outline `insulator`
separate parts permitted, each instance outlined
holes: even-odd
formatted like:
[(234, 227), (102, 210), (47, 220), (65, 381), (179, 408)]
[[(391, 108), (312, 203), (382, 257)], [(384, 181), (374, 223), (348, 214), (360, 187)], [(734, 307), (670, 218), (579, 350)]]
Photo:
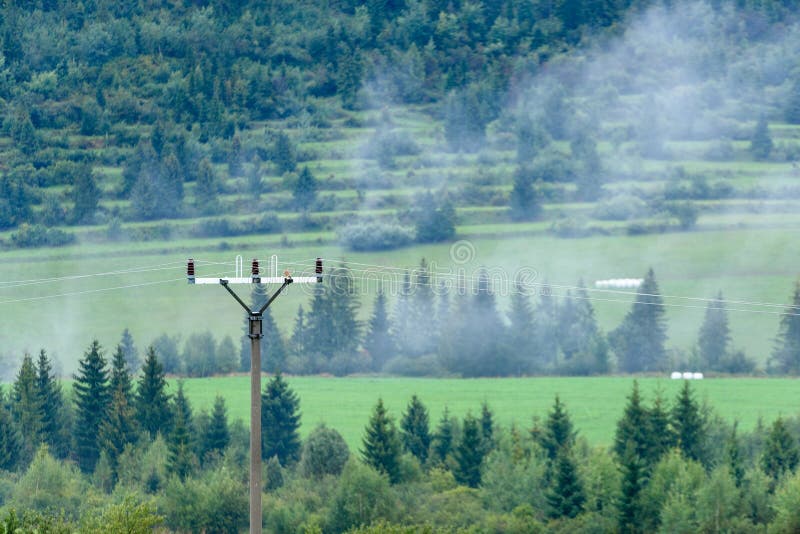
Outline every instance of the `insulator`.
[(259, 264), (258, 260), (254, 258), (252, 261), (252, 265), (251, 272), (253, 276), (258, 276), (259, 274)]
[(195, 265), (194, 260), (190, 258), (188, 261), (187, 268), (187, 274), (190, 278), (191, 277), (195, 276)]
[(317, 257), (316, 261), (316, 265), (315, 272), (317, 275), (321, 275), (323, 271), (322, 263), (322, 259)]

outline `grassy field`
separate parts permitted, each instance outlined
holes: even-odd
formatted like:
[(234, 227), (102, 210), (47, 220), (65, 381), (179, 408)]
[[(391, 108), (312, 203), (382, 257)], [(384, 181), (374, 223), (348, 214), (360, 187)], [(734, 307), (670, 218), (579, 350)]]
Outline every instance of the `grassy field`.
[[(436, 425), (446, 405), (453, 415), (460, 417), (469, 412), (478, 415), (485, 400), (493, 410), (498, 423), (507, 427), (513, 424), (525, 430), (532, 428), (533, 416), (545, 418), (557, 394), (565, 404), (579, 433), (593, 445), (602, 446), (610, 445), (617, 420), (621, 417), (633, 380), (627, 377), (490, 379), (452, 379), (287, 377), (287, 381), (300, 397), (302, 416), (301, 432), (304, 436), (320, 422), (340, 431), (353, 451), (360, 447), (362, 434), (374, 404), (382, 397), (389, 411), (398, 421), (412, 394), (417, 394), (429, 409), (432, 428)], [(708, 402), (718, 414), (729, 421), (737, 420), (744, 431), (753, 429), (760, 416), (767, 423), (779, 416), (794, 416), (800, 406), (800, 390), (797, 379), (737, 379), (708, 379), (691, 383), (697, 399)], [(230, 417), (240, 419), (249, 425), (249, 379), (246, 375), (220, 378), (185, 380), (185, 389), (195, 409), (210, 409), (217, 394), (226, 399)], [(639, 378), (639, 384), (648, 405), (658, 390), (671, 404), (684, 381), (662, 378)]]

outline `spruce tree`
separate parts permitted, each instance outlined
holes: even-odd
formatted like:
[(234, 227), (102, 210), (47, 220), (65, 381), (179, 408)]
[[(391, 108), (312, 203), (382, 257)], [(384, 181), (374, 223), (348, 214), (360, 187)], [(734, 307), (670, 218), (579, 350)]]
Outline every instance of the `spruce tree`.
[(467, 414), (464, 419), (462, 428), (461, 437), (453, 453), (453, 456), (455, 461), (453, 473), (457, 482), (475, 488), (479, 486), (481, 481), (481, 468), (484, 457), (484, 451), (479, 423), (477, 419), (470, 414)]
[(39, 354), (37, 365), (37, 393), (39, 397), (39, 404), (41, 412), (42, 438), (47, 445), (52, 454), (58, 458), (65, 458), (69, 452), (69, 432), (67, 416), (65, 409), (61, 386), (52, 371), (52, 363), (43, 348)]
[(481, 406), (480, 429), (483, 450), (486, 455), (495, 448), (494, 428), (493, 413), (485, 400)]
[(765, 116), (763, 114), (758, 120), (751, 138), (750, 151), (755, 159), (761, 161), (768, 159), (774, 147), (772, 139), (770, 135), (768, 123)]
[(782, 373), (796, 375), (800, 374), (800, 280), (795, 285), (791, 306), (787, 307), (781, 318), (779, 332), (777, 336), (770, 363), (770, 370)]
[(558, 453), (555, 461), (553, 478), (551, 486), (546, 495), (550, 510), (549, 516), (555, 519), (562, 518), (574, 518), (583, 511), (586, 498), (583, 485), (578, 475), (576, 463), (569, 448), (561, 448)]
[(7, 407), (5, 395), (0, 386), (0, 470), (13, 471), (17, 466), (20, 460), (21, 441), (11, 414)]
[(432, 451), (435, 458), (439, 464), (446, 464), (448, 456), (452, 453), (454, 434), (453, 420), (451, 419), (447, 405), (445, 409), (434, 433), (432, 441)]
[(706, 460), (705, 452), (707, 432), (705, 422), (698, 405), (694, 398), (688, 381), (685, 381), (673, 407), (671, 421), (678, 447), (687, 459), (693, 460), (704, 464)]
[(664, 405), (664, 401), (659, 392), (654, 400), (652, 408), (647, 411), (647, 453), (645, 459), (650, 467), (655, 466), (664, 454), (676, 445), (670, 414)]
[(522, 278), (518, 276), (514, 282), (514, 289), (510, 297), (510, 309), (508, 315), (510, 326), (508, 330), (509, 338), (509, 345), (514, 348), (509, 371), (518, 376), (536, 370), (535, 348), (535, 337), (533, 333), (534, 322), (532, 305), (530, 299), (530, 289), (524, 286)]
[(800, 453), (796, 439), (791, 435), (782, 418), (778, 417), (773, 424), (766, 438), (761, 459), (761, 466), (765, 473), (773, 479), (773, 488), (786, 472), (794, 472), (800, 459)]
[(300, 305), (296, 316), (295, 323), (290, 342), (290, 348), (292, 353), (296, 356), (301, 356), (305, 355), (306, 349), (307, 324), (306, 315), (302, 305)]
[(636, 454), (634, 442), (629, 442), (625, 447), (620, 463), (622, 474), (621, 494), (617, 504), (618, 514), (618, 531), (623, 534), (638, 534), (643, 532), (643, 508), (641, 500), (642, 491), (647, 482), (646, 472), (641, 457)]
[(614, 441), (613, 449), (619, 459), (623, 458), (628, 447), (633, 447), (633, 452), (639, 459), (644, 459), (650, 456), (649, 414), (642, 402), (639, 390), (638, 382), (634, 380), (632, 390), (622, 416), (617, 425)]
[(131, 373), (135, 373), (139, 370), (141, 363), (138, 350), (135, 345), (133, 338), (128, 328), (125, 328), (122, 333), (121, 339), (118, 346), (121, 351)]
[(366, 426), (362, 444), (361, 455), (365, 463), (377, 471), (386, 475), (392, 485), (400, 481), (400, 460), (401, 444), (394, 421), (388, 414), (380, 397)]
[(111, 392), (119, 392), (125, 399), (127, 404), (132, 407), (134, 397), (132, 379), (128, 361), (126, 357), (125, 350), (120, 343), (112, 357), (111, 372), (110, 380), (109, 384)]
[(740, 441), (737, 435), (737, 430), (738, 422), (734, 422), (731, 432), (726, 442), (725, 449), (726, 463), (731, 475), (733, 478), (737, 487), (741, 487), (744, 478), (745, 470)]
[(557, 394), (552, 408), (549, 413), (542, 432), (535, 436), (544, 450), (548, 458), (551, 462), (555, 460), (559, 452), (563, 448), (570, 449), (574, 443), (577, 432), (573, 430), (573, 426), (568, 413)]
[(534, 312), (534, 333), (536, 337), (536, 365), (541, 369), (549, 371), (554, 370), (557, 361), (559, 345), (558, 330), (558, 303), (549, 285), (545, 282), (539, 292), (539, 299)]
[(631, 373), (660, 370), (666, 363), (666, 351), (664, 346), (667, 336), (664, 316), (665, 311), (653, 270), (650, 269), (638, 291), (633, 305), (620, 326), (609, 335), (610, 341), (619, 359), (619, 366), (621, 371)]
[(300, 172), (296, 181), (292, 193), (296, 211), (308, 211), (312, 209), (316, 200), (318, 185), (317, 181), (306, 165)]
[(219, 180), (213, 167), (208, 159), (205, 158), (201, 160), (196, 181), (195, 192), (195, 207), (202, 213), (208, 214), (216, 212), (219, 206), (218, 195), (220, 191), (220, 187)]
[(101, 192), (92, 173), (91, 167), (85, 165), (75, 176), (75, 180), (71, 192), (71, 198), (73, 205), (72, 219), (74, 223), (92, 223), (100, 200)]
[(272, 150), (272, 160), (275, 164), (280, 175), (295, 171), (297, 165), (296, 150), (291, 140), (285, 132), (282, 131), (276, 134)]
[(396, 341), (399, 352), (405, 355), (409, 353), (408, 343), (408, 339), (411, 333), (410, 328), (411, 323), (410, 318), (412, 291), (411, 275), (409, 271), (405, 271), (399, 289), (394, 309), (392, 315), (392, 328), (391, 333), (394, 340)]
[(218, 395), (216, 395), (210, 419), (203, 432), (201, 447), (202, 456), (204, 460), (210, 454), (222, 454), (230, 441), (230, 434), (227, 417), (227, 411), (224, 398)]
[(110, 465), (111, 471), (114, 478), (118, 475), (118, 459), (125, 449), (126, 445), (136, 443), (138, 435), (138, 426), (133, 407), (130, 403), (130, 398), (124, 394), (122, 388), (111, 388), (111, 398), (106, 418), (101, 424), (98, 437), (101, 450), (105, 453)]
[(416, 394), (412, 397), (401, 420), (401, 437), (404, 450), (410, 453), (418, 459), (420, 463), (424, 465), (427, 461), (431, 440), (428, 411)]
[(288, 466), (293, 464), (299, 459), (301, 450), (301, 441), (299, 435), (299, 431), (301, 415), (299, 411), (299, 398), (279, 373), (269, 380), (261, 396), (262, 408), (261, 422), (262, 426), (262, 458), (266, 460), (276, 455), (282, 466)]
[(423, 257), (419, 266), (414, 272), (414, 290), (408, 302), (409, 306), (408, 313), (408, 331), (404, 345), (406, 354), (416, 356), (433, 353), (437, 343), (438, 326), (436, 320), (434, 296), (434, 289), (432, 285), (431, 275), (427, 261)]
[(172, 429), (167, 440), (168, 452), (167, 471), (183, 480), (192, 473), (197, 463), (192, 442), (191, 430), (193, 425), (192, 420), (192, 413), (190, 405), (184, 394), (183, 383), (179, 381), (178, 390), (172, 407), (173, 419)]
[(396, 350), (387, 309), (386, 297), (383, 288), (379, 288), (375, 301), (371, 318), (368, 324), (368, 329), (363, 344), (365, 349), (372, 359), (372, 366), (373, 370), (380, 371), (388, 360), (394, 357)]
[(154, 439), (157, 434), (168, 435), (171, 427), (172, 416), (169, 404), (171, 398), (166, 392), (167, 385), (163, 368), (156, 355), (155, 351), (152, 346), (147, 350), (141, 376), (138, 381), (135, 400), (136, 416), (139, 424), (143, 430), (149, 433), (151, 439)]
[(30, 354), (26, 353), (12, 387), (11, 406), (13, 417), (22, 439), (22, 456), (25, 461), (31, 460), (43, 439), (43, 427), (41, 399), (38, 390), (36, 367)]
[(515, 170), (513, 177), (513, 184), (509, 199), (510, 214), (513, 221), (529, 221), (538, 219), (542, 212), (541, 199), (535, 176), (531, 169), (524, 167), (520, 167)]
[(92, 472), (100, 454), (99, 432), (102, 423), (107, 416), (110, 400), (108, 376), (108, 371), (101, 347), (95, 339), (79, 363), (79, 371), (74, 377), (73, 385), (75, 408), (75, 419), (74, 434), (75, 446), (74, 450), (78, 465), (84, 473)]
[(728, 349), (730, 341), (730, 329), (728, 323), (728, 316), (724, 299), (720, 291), (716, 298), (709, 303), (706, 309), (704, 321), (700, 329), (698, 339), (698, 346), (701, 360), (708, 369), (720, 371), (728, 353)]
[(785, 121), (790, 124), (800, 124), (800, 77), (797, 77), (793, 83), (788, 96), (784, 110)]

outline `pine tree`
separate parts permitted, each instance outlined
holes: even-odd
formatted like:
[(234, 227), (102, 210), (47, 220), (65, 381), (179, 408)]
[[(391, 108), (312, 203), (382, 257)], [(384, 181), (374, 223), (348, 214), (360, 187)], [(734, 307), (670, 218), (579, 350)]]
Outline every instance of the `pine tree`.
[(67, 416), (65, 409), (61, 386), (52, 371), (52, 363), (43, 348), (39, 354), (37, 365), (37, 393), (39, 397), (42, 437), (52, 454), (58, 458), (65, 458), (69, 451), (69, 432)]
[(306, 351), (307, 321), (305, 312), (302, 305), (299, 305), (294, 327), (290, 341), (290, 345), (292, 353), (297, 356), (303, 356)]
[(407, 355), (416, 356), (433, 353), (437, 344), (438, 327), (436, 320), (434, 294), (428, 262), (423, 258), (419, 266), (414, 272), (414, 290), (408, 302), (408, 330), (405, 343), (405, 351)]
[(262, 407), (262, 458), (266, 460), (276, 455), (282, 466), (292, 465), (300, 458), (301, 444), (299, 433), (301, 415), (299, 411), (299, 398), (280, 374), (276, 374), (267, 384), (261, 397)]
[(159, 433), (167, 436), (171, 427), (171, 412), (169, 404), (170, 397), (166, 392), (167, 385), (163, 368), (156, 355), (155, 351), (152, 346), (147, 350), (141, 376), (138, 381), (135, 401), (136, 417), (141, 428), (148, 433), (152, 440)]
[(558, 453), (555, 461), (553, 481), (551, 487), (547, 493), (547, 500), (550, 507), (550, 517), (555, 518), (574, 518), (583, 511), (586, 498), (582, 483), (578, 475), (576, 463), (569, 448), (561, 448)]
[(653, 270), (650, 269), (638, 291), (633, 305), (620, 326), (609, 335), (610, 341), (617, 354), (619, 361), (620, 370), (630, 373), (659, 370), (666, 364), (666, 351), (664, 346), (667, 337), (664, 317), (665, 311)]
[(172, 408), (173, 418), (172, 430), (167, 441), (168, 450), (167, 471), (183, 480), (192, 473), (197, 464), (190, 432), (192, 428), (192, 413), (190, 405), (184, 394), (182, 382), (179, 382), (177, 391)]
[(546, 370), (553, 370), (557, 362), (559, 345), (558, 330), (558, 300), (553, 296), (551, 288), (546, 282), (539, 290), (539, 300), (534, 311), (534, 333), (536, 337), (536, 365), (540, 368)]
[(535, 344), (533, 310), (530, 298), (530, 290), (523, 283), (522, 278), (518, 276), (514, 282), (514, 289), (510, 297), (510, 309), (508, 313), (508, 317), (510, 324), (508, 331), (509, 337), (509, 344), (513, 349), (513, 353), (510, 371), (517, 376), (536, 371), (536, 361), (535, 356), (536, 348)]
[(765, 442), (761, 460), (761, 466), (765, 473), (772, 478), (775, 485), (779, 481), (784, 474), (788, 472), (794, 472), (800, 459), (800, 454), (796, 440), (790, 433), (781, 417), (779, 417), (773, 424), (768, 434)]
[(770, 362), (770, 369), (778, 372), (795, 375), (800, 374), (800, 280), (795, 285), (792, 301), (792, 305), (787, 307), (781, 318), (780, 327)]
[(408, 354), (407, 341), (410, 335), (410, 315), (412, 291), (411, 274), (406, 270), (403, 275), (403, 279), (400, 285), (395, 305), (392, 316), (392, 328), (391, 333), (398, 346), (398, 350), (403, 354)]
[(101, 348), (98, 342), (94, 340), (85, 354), (84, 358), (80, 360), (78, 374), (74, 376), (73, 388), (76, 414), (74, 430), (75, 442), (75, 454), (78, 465), (83, 472), (92, 472), (100, 454), (99, 432), (102, 422), (107, 416), (110, 400), (108, 377), (108, 372)]
[(467, 414), (464, 419), (461, 434), (461, 438), (453, 453), (455, 464), (453, 473), (457, 482), (475, 488), (479, 486), (481, 481), (481, 468), (484, 457), (484, 453), (479, 422), (471, 414)]
[(202, 437), (202, 456), (204, 460), (209, 454), (221, 454), (229, 444), (230, 440), (230, 432), (228, 427), (227, 412), (224, 398), (218, 395), (215, 398), (210, 420), (204, 430)]
[(386, 297), (383, 288), (379, 288), (375, 301), (371, 318), (368, 324), (368, 330), (363, 343), (364, 348), (370, 356), (372, 360), (372, 366), (374, 370), (380, 371), (388, 360), (394, 357), (396, 350), (387, 309)]
[(306, 165), (300, 172), (294, 186), (292, 193), (296, 210), (305, 212), (313, 209), (314, 204), (317, 196), (318, 184), (316, 179)]
[(120, 392), (127, 402), (128, 406), (133, 406), (133, 387), (131, 374), (123, 345), (119, 344), (112, 358), (111, 372), (109, 385), (111, 392)]
[(678, 447), (687, 459), (705, 463), (706, 457), (705, 451), (707, 431), (705, 423), (697, 403), (693, 397), (689, 382), (685, 381), (682, 389), (677, 398), (672, 411), (672, 423)]
[(557, 394), (554, 403), (545, 423), (543, 431), (537, 436), (539, 443), (544, 450), (548, 458), (551, 462), (555, 460), (558, 454), (561, 449), (570, 449), (574, 443), (577, 432), (573, 430), (573, 426), (568, 413)]
[(539, 152), (548, 145), (550, 141), (547, 133), (539, 124), (534, 122), (528, 115), (523, 115), (518, 118), (516, 132), (517, 141), (516, 146), (516, 160), (519, 165), (523, 167), (530, 165)]
[(768, 159), (773, 149), (773, 142), (770, 135), (768, 123), (765, 116), (763, 114), (758, 120), (755, 129), (751, 138), (750, 151), (755, 159), (761, 161)]
[(288, 172), (293, 172), (296, 168), (297, 164), (296, 151), (294, 146), (287, 134), (282, 131), (276, 134), (272, 152), (272, 160), (277, 167), (279, 174), (284, 174)]
[(107, 418), (101, 423), (98, 436), (101, 451), (105, 453), (110, 465), (114, 480), (118, 474), (118, 459), (125, 449), (126, 445), (136, 443), (138, 435), (138, 426), (133, 407), (130, 403), (130, 398), (125, 395), (122, 388), (111, 388), (111, 399), (107, 414)]
[(726, 463), (737, 487), (741, 487), (744, 477), (745, 471), (740, 441), (737, 435), (737, 430), (738, 422), (734, 422), (731, 432), (726, 442), (725, 449)]
[(446, 464), (448, 456), (452, 453), (454, 434), (453, 420), (451, 419), (447, 405), (445, 409), (434, 433), (432, 441), (432, 451), (438, 463), (442, 464)]
[(132, 336), (128, 328), (125, 328), (122, 333), (121, 339), (119, 343), (119, 347), (122, 352), (124, 359), (128, 366), (129, 371), (133, 373), (137, 372), (141, 365), (138, 349), (136, 347)]
[(634, 443), (628, 442), (621, 457), (622, 482), (620, 499), (617, 505), (618, 511), (618, 528), (620, 533), (627, 534), (638, 534), (643, 532), (643, 509), (641, 501), (641, 493), (646, 484), (647, 480), (642, 460), (636, 453)]
[(533, 172), (528, 168), (520, 167), (515, 170), (513, 177), (513, 184), (509, 198), (510, 214), (513, 221), (529, 221), (538, 219), (541, 215), (542, 211), (541, 200), (538, 187), (535, 183), (535, 177)]
[(495, 448), (494, 428), (493, 413), (485, 400), (481, 406), (480, 429), (482, 445), (485, 455)]
[(228, 172), (229, 176), (234, 177), (242, 176), (242, 149), (241, 140), (238, 135), (235, 134), (231, 142), (231, 149), (228, 155), (227, 161), (228, 167)]
[(665, 454), (676, 445), (673, 430), (670, 419), (670, 414), (665, 408), (663, 399), (659, 393), (654, 400), (652, 408), (647, 413), (647, 454), (645, 459), (650, 467), (654, 466), (661, 458)]
[(728, 316), (724, 299), (720, 291), (716, 298), (709, 303), (706, 309), (704, 321), (700, 329), (698, 339), (698, 345), (701, 359), (709, 370), (722, 370), (722, 365), (728, 353), (728, 348), (730, 341), (730, 331), (728, 323)]
[(71, 199), (73, 203), (72, 221), (76, 223), (92, 223), (97, 209), (101, 194), (100, 190), (89, 166), (84, 166), (75, 176), (75, 180), (71, 192)]
[(790, 124), (800, 124), (800, 78), (796, 78), (792, 86), (786, 102), (786, 106), (784, 110), (785, 118), (786, 122)]
[(403, 449), (410, 453), (418, 459), (420, 463), (424, 465), (427, 461), (431, 440), (429, 425), (429, 416), (426, 408), (417, 395), (413, 395), (401, 420), (401, 436)]
[(12, 415), (7, 408), (6, 403), (6, 399), (2, 388), (0, 388), (0, 470), (13, 471), (17, 466), (21, 459), (19, 455), (21, 447), (21, 441), (14, 423)]
[(385, 474), (393, 485), (400, 480), (400, 455), (401, 443), (393, 420), (388, 414), (380, 397), (365, 429), (365, 434), (362, 440), (363, 447), (360, 452), (365, 463), (381, 473)]
[(13, 384), (11, 400), (11, 408), (13, 417), (22, 439), (22, 454), (24, 461), (30, 461), (42, 441), (43, 436), (42, 432), (43, 428), (41, 399), (38, 390), (36, 367), (31, 356), (26, 352), (16, 378)]
[(207, 214), (217, 212), (219, 205), (218, 195), (220, 191), (220, 187), (219, 180), (213, 167), (208, 159), (205, 158), (201, 160), (195, 186), (195, 207), (202, 213)]
[(619, 459), (623, 458), (628, 447), (633, 447), (633, 452), (639, 459), (645, 459), (650, 456), (649, 415), (647, 410), (642, 403), (639, 391), (638, 382), (634, 380), (633, 387), (621, 419), (617, 423), (613, 449)]

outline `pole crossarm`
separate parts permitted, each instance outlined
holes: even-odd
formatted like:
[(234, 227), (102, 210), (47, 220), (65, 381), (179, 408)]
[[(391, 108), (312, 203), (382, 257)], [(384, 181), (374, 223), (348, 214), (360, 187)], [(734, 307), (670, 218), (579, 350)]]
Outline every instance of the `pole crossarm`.
[[(283, 276), (277, 276), (277, 257), (273, 256), (273, 276), (261, 278), (258, 260), (253, 258), (250, 278), (243, 276), (241, 255), (236, 257), (236, 276), (217, 278), (196, 278), (195, 273), (195, 263), (193, 259), (188, 259), (187, 270), (188, 283), (202, 285), (222, 285), (226, 290), (241, 306), (248, 314), (248, 336), (251, 344), (251, 368), (250, 372), (251, 384), (250, 455), (250, 534), (262, 534), (262, 526), (261, 471), (262, 467), (261, 450), (262, 436), (261, 417), (261, 340), (263, 336), (262, 325), (262, 314), (269, 307), (288, 285), (295, 283), (322, 283), (323, 279), (322, 259), (317, 257), (315, 267), (315, 276), (292, 277), (289, 271), (284, 271)], [(282, 284), (260, 309), (254, 311), (232, 290), (230, 284), (278, 284)]]

